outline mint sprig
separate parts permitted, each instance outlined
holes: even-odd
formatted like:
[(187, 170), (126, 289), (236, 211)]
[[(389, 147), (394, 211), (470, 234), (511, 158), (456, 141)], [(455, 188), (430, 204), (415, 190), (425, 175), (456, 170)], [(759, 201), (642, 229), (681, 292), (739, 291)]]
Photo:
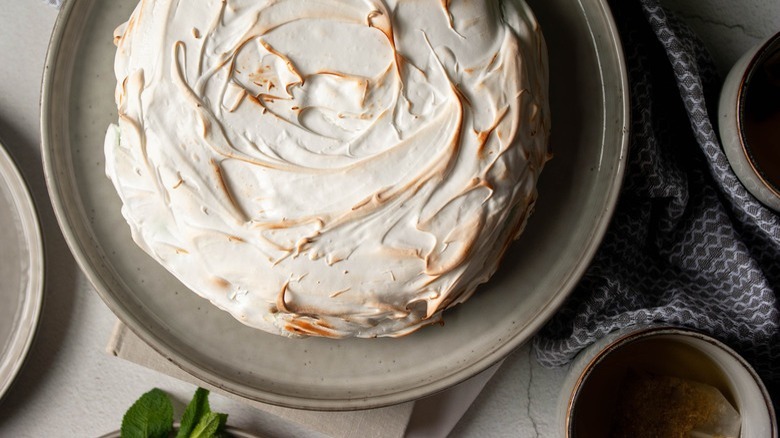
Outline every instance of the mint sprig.
[(224, 426), (227, 420), (227, 414), (209, 412), (200, 420), (188, 438), (209, 438), (217, 436), (219, 432)]
[(161, 389), (155, 388), (144, 394), (130, 407), (123, 417), (121, 429), (121, 438), (167, 438), (173, 429), (173, 408), (169, 397)]
[[(140, 397), (128, 410), (123, 417), (121, 431), (121, 438), (168, 438), (173, 433), (173, 410), (171, 401), (167, 394), (158, 388), (154, 388)], [(225, 426), (228, 415), (211, 411), (208, 399), (209, 391), (202, 388), (198, 388), (183, 414), (180, 426), (175, 438), (211, 438), (220, 436)]]
[(198, 388), (186, 409), (182, 417), (180, 429), (175, 438), (199, 438), (215, 436), (223, 428), (227, 418), (227, 414), (220, 414), (211, 412), (208, 397), (209, 391), (202, 388)]

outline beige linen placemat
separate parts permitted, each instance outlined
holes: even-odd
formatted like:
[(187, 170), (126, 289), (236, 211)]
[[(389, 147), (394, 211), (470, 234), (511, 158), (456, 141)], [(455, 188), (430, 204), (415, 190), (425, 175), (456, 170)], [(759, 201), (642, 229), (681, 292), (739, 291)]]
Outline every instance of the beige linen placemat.
[(107, 346), (107, 352), (115, 356), (213, 391), (295, 423), (330, 436), (345, 437), (359, 437), (394, 438), (403, 437), (414, 407), (414, 402), (376, 409), (344, 412), (322, 412), (291, 409), (266, 404), (243, 398), (214, 387), (187, 373), (168, 361), (139, 338), (118, 320)]
[(447, 437), (460, 419), (501, 365), (501, 361), (479, 374), (446, 390), (417, 401), (378, 409), (343, 412), (325, 412), (298, 410), (270, 405), (243, 398), (214, 387), (187, 373), (168, 361), (139, 338), (118, 320), (107, 346), (107, 352), (112, 355), (182, 380), (208, 389), (300, 425), (311, 430), (335, 437), (356, 438), (432, 438)]

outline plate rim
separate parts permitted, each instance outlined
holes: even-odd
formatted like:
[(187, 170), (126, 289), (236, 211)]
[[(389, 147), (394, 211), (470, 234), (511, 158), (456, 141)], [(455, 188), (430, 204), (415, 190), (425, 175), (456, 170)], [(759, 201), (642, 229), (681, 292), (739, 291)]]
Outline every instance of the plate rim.
[(38, 209), (29, 186), (22, 173), (18, 164), (6, 148), (4, 139), (0, 138), (0, 168), (8, 168), (8, 172), (4, 174), (5, 179), (11, 180), (12, 184), (8, 188), (14, 198), (19, 204), (16, 211), (22, 223), (29, 256), (30, 270), (30, 277), (24, 289), (25, 295), (25, 303), (16, 315), (22, 315), (29, 322), (22, 327), (15, 327), (13, 332), (12, 341), (7, 347), (5, 357), (12, 352), (17, 359), (5, 368), (0, 367), (0, 379), (5, 373), (7, 377), (0, 380), (0, 402), (13, 385), (27, 359), (38, 332), (44, 301), (45, 279), (45, 248)]
[[(275, 393), (257, 388), (251, 393), (232, 380), (222, 379), (209, 370), (202, 368), (194, 361), (176, 353), (163, 338), (143, 329), (143, 322), (135, 320), (119, 301), (113, 298), (101, 276), (90, 263), (85, 243), (80, 241), (71, 226), (61, 191), (57, 186), (52, 144), (52, 122), (49, 116), (53, 82), (65, 32), (75, 6), (84, 0), (72, 0), (65, 3), (57, 16), (47, 50), (42, 78), (40, 107), (41, 151), (46, 184), (58, 224), (77, 263), (103, 301), (118, 318), (136, 335), (164, 358), (183, 371), (213, 386), (247, 399), (289, 408), (326, 411), (345, 411), (380, 408), (418, 399), (447, 389), (478, 374), (504, 358), (528, 341), (542, 327), (569, 296), (589, 266), (604, 237), (616, 208), (626, 169), (630, 134), (630, 91), (625, 55), (615, 20), (606, 0), (594, 0), (590, 3), (598, 6), (598, 14), (606, 24), (604, 31), (610, 38), (610, 56), (614, 57), (618, 68), (617, 75), (621, 101), (619, 106), (620, 142), (614, 177), (605, 190), (607, 194), (603, 208), (598, 216), (600, 220), (590, 232), (581, 259), (587, 261), (576, 266), (562, 283), (562, 290), (537, 310), (538, 317), (489, 354), (455, 372), (434, 381), (421, 383), (414, 387), (366, 397), (335, 399), (319, 399)], [(583, 8), (583, 0), (577, 0), (578, 5)]]

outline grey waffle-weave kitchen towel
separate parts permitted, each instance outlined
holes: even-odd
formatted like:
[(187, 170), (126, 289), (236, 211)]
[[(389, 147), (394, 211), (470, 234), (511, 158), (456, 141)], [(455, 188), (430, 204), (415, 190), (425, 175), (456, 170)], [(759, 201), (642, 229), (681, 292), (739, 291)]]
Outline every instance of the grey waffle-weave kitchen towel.
[(756, 369), (772, 390), (776, 404), (780, 379), (780, 217), (759, 203), (744, 189), (729, 166), (717, 137), (717, 102), (721, 82), (705, 49), (690, 29), (659, 5), (658, 0), (613, 0), (611, 4), (626, 53), (632, 101), (632, 133), (626, 178), (612, 223), (595, 258), (578, 287), (556, 315), (533, 340), (539, 362), (550, 367), (566, 364), (582, 349), (609, 332), (634, 324), (660, 322), (690, 327), (709, 333), (739, 351)]

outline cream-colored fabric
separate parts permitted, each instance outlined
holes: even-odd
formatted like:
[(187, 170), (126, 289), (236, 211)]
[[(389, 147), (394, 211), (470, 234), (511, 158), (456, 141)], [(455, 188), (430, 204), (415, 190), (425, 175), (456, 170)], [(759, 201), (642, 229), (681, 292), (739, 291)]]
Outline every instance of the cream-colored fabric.
[(308, 428), (330, 436), (345, 437), (365, 437), (388, 438), (403, 437), (414, 406), (413, 402), (378, 409), (344, 412), (322, 412), (299, 410), (270, 405), (243, 398), (216, 388), (187, 373), (168, 361), (139, 338), (121, 322), (117, 322), (107, 346), (107, 352), (112, 355), (191, 383), (232, 398)]
[(246, 399), (214, 387), (187, 373), (165, 359), (139, 338), (121, 322), (117, 321), (107, 346), (107, 353), (182, 380), (208, 389), (305, 427), (330, 436), (350, 438), (365, 437), (388, 438), (392, 437), (423, 438), (447, 437), (460, 419), (501, 365), (503, 360), (472, 378), (444, 391), (423, 399), (389, 407), (369, 410), (345, 412), (323, 412), (299, 410), (270, 405)]

